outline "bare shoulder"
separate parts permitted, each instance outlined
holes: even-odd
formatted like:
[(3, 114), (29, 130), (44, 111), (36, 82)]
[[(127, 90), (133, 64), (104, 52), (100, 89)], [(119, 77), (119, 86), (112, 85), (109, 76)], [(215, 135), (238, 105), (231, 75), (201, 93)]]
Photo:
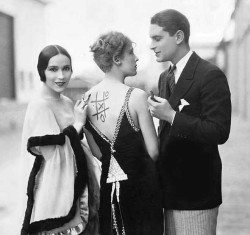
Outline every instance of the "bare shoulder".
[(100, 89), (102, 86), (102, 82), (99, 83), (95, 85), (85, 92), (84, 97), (89, 96), (87, 95), (92, 94), (99, 90), (100, 90)]
[(93, 97), (97, 94), (95, 93), (99, 91), (99, 84), (98, 84), (94, 86), (85, 92), (82, 98), (85, 99), (87, 99), (90, 95), (90, 100), (93, 100)]
[[(143, 90), (138, 88), (134, 88), (133, 92), (131, 94), (131, 102), (140, 103), (137, 101), (147, 101), (148, 94)], [(139, 103), (138, 105), (140, 105)]]
[(134, 88), (134, 90), (132, 91), (129, 103), (129, 107), (131, 112), (136, 111), (138, 113), (145, 112), (142, 110), (147, 110), (148, 104), (147, 105), (147, 100), (148, 94), (144, 91), (143, 90), (138, 88)]

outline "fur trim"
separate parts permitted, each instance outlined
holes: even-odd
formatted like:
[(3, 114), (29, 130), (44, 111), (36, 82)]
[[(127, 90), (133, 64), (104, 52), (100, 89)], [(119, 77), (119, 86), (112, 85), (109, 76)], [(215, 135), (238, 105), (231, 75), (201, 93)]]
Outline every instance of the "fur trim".
[(42, 164), (43, 158), (41, 157), (36, 157), (31, 172), (29, 176), (27, 192), (28, 199), (27, 203), (27, 207), (25, 212), (25, 216), (21, 232), (21, 235), (25, 235), (30, 233), (28, 233), (30, 221), (34, 200), (34, 196), (33, 191), (35, 184), (35, 179), (38, 172), (39, 171)]
[[(35, 233), (37, 232), (48, 231), (62, 226), (73, 218), (76, 212), (76, 206), (77, 200), (83, 192), (83, 191), (87, 184), (88, 180), (88, 175), (87, 164), (84, 152), (81, 145), (79, 136), (77, 132), (73, 126), (68, 126), (70, 127), (65, 128), (61, 134), (57, 135), (48, 135), (36, 137), (31, 137), (28, 141), (28, 151), (36, 157), (29, 179), (28, 186), (28, 200), (26, 212), (21, 235), (22, 234)], [(33, 193), (37, 173), (39, 171), (43, 161), (43, 157), (32, 152), (30, 147), (49, 145), (63, 145), (65, 142), (65, 134), (69, 137), (72, 149), (75, 155), (77, 170), (77, 175), (75, 179), (74, 190), (74, 195), (73, 204), (68, 214), (68, 215), (58, 218), (49, 218), (45, 220), (37, 221), (30, 224), (30, 219), (32, 211), (34, 200), (34, 191)]]
[(37, 156), (42, 156), (37, 154), (33, 152), (32, 152), (31, 148), (34, 147), (40, 146), (53, 145), (64, 145), (65, 141), (65, 135), (62, 133), (61, 133), (57, 135), (49, 135), (41, 136), (31, 137), (28, 139), (27, 148), (27, 149), (32, 155)]
[(84, 137), (84, 133), (83, 128), (82, 128), (79, 133), (79, 137), (81, 141)]

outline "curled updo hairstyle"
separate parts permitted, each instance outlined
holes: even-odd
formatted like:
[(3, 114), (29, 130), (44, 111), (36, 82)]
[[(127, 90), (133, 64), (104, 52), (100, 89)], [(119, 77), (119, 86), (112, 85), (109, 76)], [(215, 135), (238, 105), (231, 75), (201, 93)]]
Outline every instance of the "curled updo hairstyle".
[(65, 55), (65, 56), (69, 58), (71, 66), (71, 71), (72, 69), (71, 57), (69, 54), (66, 49), (58, 45), (48, 45), (41, 51), (38, 58), (38, 62), (37, 67), (40, 78), (41, 81), (44, 82), (46, 81), (45, 71), (48, 65), (50, 59), (55, 56), (59, 54)]
[(100, 69), (105, 73), (110, 71), (113, 65), (113, 58), (117, 56), (118, 57), (123, 58), (124, 52), (126, 48), (132, 44), (132, 42), (128, 37), (123, 34), (119, 32), (111, 31), (111, 32), (104, 34), (102, 34), (90, 48), (93, 53), (94, 60)]

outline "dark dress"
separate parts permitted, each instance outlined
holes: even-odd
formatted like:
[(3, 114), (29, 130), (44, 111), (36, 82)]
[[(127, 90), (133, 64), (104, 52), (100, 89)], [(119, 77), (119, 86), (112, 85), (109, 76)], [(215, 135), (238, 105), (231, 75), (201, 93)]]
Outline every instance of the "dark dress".
[[(92, 134), (102, 153), (102, 167), (100, 201), (100, 208), (99, 212), (100, 222), (100, 231), (101, 235), (121, 234), (132, 235), (163, 235), (163, 219), (161, 199), (158, 183), (158, 176), (156, 171), (155, 164), (146, 151), (144, 140), (141, 131), (135, 126), (128, 109), (128, 101), (133, 88), (130, 88), (127, 93), (124, 104), (119, 115), (113, 140), (111, 141), (93, 125), (89, 119), (87, 122), (86, 127)], [(112, 171), (117, 176), (112, 178)], [(114, 192), (112, 195), (112, 186)]]

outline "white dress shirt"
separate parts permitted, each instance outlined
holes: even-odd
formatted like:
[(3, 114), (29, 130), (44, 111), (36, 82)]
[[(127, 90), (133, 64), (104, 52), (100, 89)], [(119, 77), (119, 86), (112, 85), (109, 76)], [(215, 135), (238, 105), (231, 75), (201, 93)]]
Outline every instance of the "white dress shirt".
[[(175, 79), (175, 83), (176, 85), (182, 72), (187, 63), (193, 52), (194, 51), (189, 50), (189, 51), (181, 60), (180, 59), (176, 65), (176, 69), (174, 71)], [(171, 124), (172, 125), (174, 121), (175, 115), (177, 113), (175, 113), (172, 121)]]
[(190, 50), (181, 60), (180, 59), (176, 65), (176, 68), (174, 72), (175, 76), (175, 83), (176, 85), (182, 72), (187, 63), (193, 52), (193, 51)]

